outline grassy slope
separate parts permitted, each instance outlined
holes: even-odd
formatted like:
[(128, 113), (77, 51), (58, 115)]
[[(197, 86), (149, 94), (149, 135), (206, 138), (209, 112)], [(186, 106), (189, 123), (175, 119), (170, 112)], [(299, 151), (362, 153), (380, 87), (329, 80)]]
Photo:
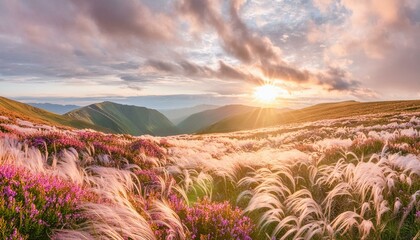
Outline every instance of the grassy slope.
[(2, 97), (0, 97), (0, 115), (1, 115), (13, 118), (18, 118), (36, 123), (46, 124), (63, 127), (65, 126), (69, 127), (80, 128), (78, 129), (88, 128), (107, 132), (111, 132), (110, 130), (100, 127), (98, 127), (89, 123), (74, 119), (68, 118), (68, 117), (56, 114), (22, 103)]
[(211, 105), (201, 104), (203, 105), (199, 105), (192, 107), (187, 108), (171, 109), (165, 109), (157, 110), (166, 116), (170, 121), (176, 125), (178, 124), (190, 116), (190, 115), (204, 111), (218, 108), (219, 106), (215, 105)]
[(289, 111), (279, 114), (274, 114), (271, 112), (257, 110), (225, 119), (214, 124), (199, 133), (207, 133), (228, 132), (242, 130), (252, 129), (260, 127), (264, 127), (288, 123), (295, 123), (322, 120), (325, 119), (334, 119), (344, 117), (378, 113), (404, 112), (407, 111), (420, 111), (420, 100), (412, 100), (410, 101), (395, 101), (373, 102), (360, 102), (350, 101), (335, 103), (326, 103), (316, 105), (302, 109)]
[(182, 133), (192, 133), (196, 132), (213, 124), (225, 118), (252, 111), (257, 108), (248, 106), (240, 105), (228, 105), (219, 108), (208, 110), (193, 114), (177, 125)]
[(111, 129), (116, 132), (121, 133), (125, 133), (135, 135), (147, 134), (163, 136), (166, 135), (172, 135), (177, 133), (176, 127), (161, 113), (155, 110), (142, 107), (123, 105), (110, 102), (102, 102), (104, 103), (93, 104), (70, 112), (64, 115), (76, 119), (82, 120), (99, 126)]

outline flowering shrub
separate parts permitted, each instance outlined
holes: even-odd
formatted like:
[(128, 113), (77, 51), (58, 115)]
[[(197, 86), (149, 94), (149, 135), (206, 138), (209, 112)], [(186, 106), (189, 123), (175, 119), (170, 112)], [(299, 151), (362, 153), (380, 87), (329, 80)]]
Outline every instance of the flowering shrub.
[(238, 208), (234, 208), (226, 201), (222, 203), (216, 203), (206, 199), (201, 200), (197, 202), (191, 207), (188, 206), (173, 194), (171, 197), (171, 203), (173, 208), (178, 214), (189, 231), (189, 238), (202, 240), (207, 239), (234, 239), (249, 240), (254, 226), (252, 223), (250, 218), (242, 215), (242, 211)]
[(135, 153), (143, 153), (147, 156), (159, 158), (162, 158), (164, 155), (164, 153), (157, 144), (152, 141), (148, 139), (140, 139), (138, 140), (133, 142), (130, 147), (130, 150)]
[(40, 132), (42, 133), (32, 135), (32, 136), (27, 138), (28, 145), (35, 147), (43, 151), (47, 150), (49, 154), (50, 153), (59, 152), (64, 149), (69, 148), (73, 148), (77, 150), (81, 150), (85, 148), (85, 144), (76, 138), (59, 132)]
[(79, 212), (78, 205), (83, 201), (87, 199), (89, 195), (83, 189), (78, 186), (55, 177), (38, 174), (32, 174), (25, 169), (4, 165), (0, 167), (0, 239), (24, 239), (28, 238), (35, 239), (47, 239), (53, 229), (62, 228), (68, 228), (73, 226), (82, 220)]
[(148, 169), (144, 170), (136, 169), (134, 172), (138, 178), (138, 179), (141, 183), (142, 187), (149, 186), (159, 185), (160, 187), (159, 182), (158, 175), (156, 171)]
[(96, 152), (96, 153), (107, 154), (114, 156), (120, 156), (124, 154), (124, 148), (123, 150), (120, 146), (116, 146), (112, 144), (108, 143), (101, 142), (97, 141), (94, 141), (92, 144)]
[[(98, 238), (141, 239), (162, 239), (248, 239), (280, 238), (289, 239), (418, 239), (420, 228), (420, 209), (419, 118), (415, 116), (399, 115), (388, 125), (372, 125), (370, 117), (366, 120), (354, 119), (354, 122), (338, 120), (313, 123), (284, 125), (272, 129), (256, 130), (225, 134), (192, 136), (172, 136), (167, 138), (139, 137), (43, 127), (15, 120), (0, 124), (0, 165), (15, 162), (35, 171), (55, 171), (71, 178), (81, 176), (91, 190), (102, 197), (92, 201), (83, 189), (54, 177), (34, 174), (17, 167), (7, 166), (0, 167), (0, 239), (46, 239), (53, 233), (59, 239), (74, 239), (83, 236)], [(87, 200), (95, 203), (83, 213), (90, 219), (79, 226), (82, 221), (78, 205)], [(53, 154), (47, 158), (39, 157), (39, 152), (26, 148), (25, 144)], [(58, 153), (64, 148), (73, 148), (78, 152), (73, 156)], [(48, 166), (49, 160), (56, 160), (57, 165)], [(184, 198), (193, 199), (188, 205)]]

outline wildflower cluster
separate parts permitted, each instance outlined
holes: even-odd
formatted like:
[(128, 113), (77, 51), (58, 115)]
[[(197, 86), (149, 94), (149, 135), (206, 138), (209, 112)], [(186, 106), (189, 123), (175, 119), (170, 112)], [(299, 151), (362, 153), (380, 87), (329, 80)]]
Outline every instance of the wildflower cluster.
[(183, 222), (188, 229), (189, 238), (201, 240), (204, 239), (237, 239), (250, 240), (254, 225), (252, 223), (250, 218), (246, 216), (243, 216), (242, 210), (238, 208), (234, 208), (226, 201), (222, 203), (211, 202), (210, 200), (206, 198), (197, 202), (192, 206), (188, 206), (173, 194), (171, 197), (171, 204), (173, 208), (183, 220)]
[[(112, 162), (107, 161), (105, 165), (118, 167), (122, 163), (126, 162), (135, 163), (146, 168), (151, 168), (152, 166), (146, 162), (142, 155), (159, 159), (164, 158), (164, 152), (157, 142), (147, 139), (123, 135), (114, 135), (88, 131), (56, 131), (36, 131), (30, 134), (25, 134), (21, 132), (14, 133), (30, 147), (34, 147), (38, 149), (43, 153), (50, 155), (60, 153), (62, 150), (72, 148), (79, 152), (81, 157), (86, 153), (95, 159), (104, 159), (100, 156), (106, 155)], [(103, 165), (105, 161), (96, 161), (92, 163)], [(9, 135), (11, 131), (7, 131)]]
[(40, 132), (26, 138), (26, 140), (29, 146), (38, 148), (43, 152), (48, 151), (48, 153), (57, 153), (64, 149), (73, 148), (79, 151), (85, 149), (85, 144), (81, 141), (75, 137), (59, 132)]
[(140, 139), (138, 140), (133, 142), (130, 146), (130, 150), (135, 153), (142, 153), (146, 155), (147, 156), (158, 158), (162, 158), (164, 155), (164, 153), (158, 145), (152, 141), (148, 139)]
[[(267, 237), (289, 239), (396, 239), (414, 239), (420, 230), (420, 161), (419, 157), (420, 121), (416, 116), (400, 114), (393, 116), (392, 124), (378, 121), (372, 126), (370, 117), (365, 120), (355, 119), (321, 121), (312, 123), (283, 125), (274, 128), (215, 135), (191, 135), (160, 138), (108, 134), (90, 131), (61, 129), (36, 125), (23, 121), (14, 125), (12, 120), (0, 119), (0, 161), (0, 239), (44, 239), (50, 237), (61, 239), (94, 238), (147, 239), (263, 239)], [(63, 179), (66, 177), (86, 183), (86, 190)], [(55, 172), (60, 178), (34, 172)], [(93, 200), (87, 192), (96, 192), (96, 196)], [(89, 217), (87, 222), (82, 216)]]
[(51, 233), (52, 229), (67, 228), (74, 226), (83, 220), (80, 214), (78, 206), (90, 196), (86, 191), (78, 186), (71, 183), (52, 176), (37, 174), (33, 174), (22, 168), (18, 168), (14, 166), (4, 165), (0, 167), (0, 239), (24, 239), (28, 238), (35, 239), (46, 239)]

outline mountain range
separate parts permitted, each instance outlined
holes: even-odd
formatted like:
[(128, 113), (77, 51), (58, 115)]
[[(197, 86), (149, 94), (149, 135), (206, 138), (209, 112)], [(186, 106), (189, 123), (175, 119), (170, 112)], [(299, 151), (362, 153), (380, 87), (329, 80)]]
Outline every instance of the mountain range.
[(348, 101), (333, 103), (324, 103), (311, 106), (306, 108), (295, 110), (285, 111), (281, 113), (277, 113), (265, 110), (257, 110), (224, 119), (200, 131), (200, 133), (213, 133), (230, 132), (242, 130), (246, 130), (283, 124), (292, 123), (300, 123), (328, 119), (333, 119), (370, 114), (384, 113), (420, 111), (420, 100), (408, 100), (406, 101), (393, 101), (371, 102), (366, 102)]
[(119, 104), (111, 102), (102, 102), (77, 109), (63, 115), (64, 116), (82, 121), (105, 128), (106, 128), (118, 133), (129, 134), (137, 136), (146, 134), (158, 136), (165, 136), (178, 134), (178, 130), (169, 119), (164, 116), (163, 114), (156, 110), (143, 107)]
[(201, 133), (199, 134), (239, 131), (290, 123), (297, 123), (328, 119), (333, 119), (361, 115), (381, 113), (420, 111), (420, 100), (371, 102), (363, 102), (349, 101), (334, 103), (327, 103), (319, 104), (297, 110), (287, 109), (263, 108), (240, 105), (228, 105), (220, 107), (211, 105), (200, 105), (195, 107), (170, 110), (162, 110), (166, 115), (154, 109), (108, 102), (98, 103), (75, 109), (65, 114), (61, 115), (9, 99), (0, 96), (0, 116), (24, 119), (32, 122), (57, 126), (83, 129), (88, 128), (104, 132), (137, 135), (135, 136), (147, 134), (157, 136), (164, 136), (182, 134)]
[(64, 114), (73, 110), (80, 108), (82, 106), (72, 105), (66, 105), (47, 103), (26, 103), (34, 107), (40, 108), (53, 113), (60, 114)]
[(177, 125), (191, 115), (197, 113), (208, 110), (213, 109), (220, 107), (221, 106), (213, 105), (212, 105), (203, 104), (195, 106), (186, 108), (170, 109), (163, 109), (157, 110), (166, 116), (173, 124)]
[(203, 129), (224, 119), (237, 115), (247, 113), (259, 108), (242, 105), (228, 105), (214, 109), (208, 110), (193, 114), (178, 124), (177, 126), (180, 131), (184, 133), (194, 133)]
[(94, 125), (87, 122), (75, 119), (69, 118), (65, 116), (60, 115), (38, 108), (26, 104), (2, 97), (0, 97), (0, 115), (12, 118), (19, 118), (23, 120), (27, 120), (35, 123), (53, 125), (53, 126), (68, 127), (83, 129), (84, 128), (88, 128), (100, 131), (107, 132), (114, 132), (109, 129)]

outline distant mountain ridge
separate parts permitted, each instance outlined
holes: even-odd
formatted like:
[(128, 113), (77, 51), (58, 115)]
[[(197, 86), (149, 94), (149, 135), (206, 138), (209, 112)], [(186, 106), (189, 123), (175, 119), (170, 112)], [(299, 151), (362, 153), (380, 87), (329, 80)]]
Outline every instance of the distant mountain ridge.
[(65, 114), (64, 116), (83, 121), (106, 128), (118, 133), (130, 134), (136, 136), (146, 134), (161, 136), (173, 135), (178, 133), (177, 129), (168, 118), (166, 118), (163, 114), (156, 110), (143, 107), (119, 104), (111, 102), (102, 102), (77, 109)]
[(64, 114), (73, 110), (80, 108), (82, 106), (72, 105), (66, 105), (47, 103), (26, 103), (31, 106), (43, 109), (47, 111), (52, 112), (58, 114)]
[(158, 109), (158, 111), (165, 115), (172, 123), (176, 125), (178, 124), (187, 118), (191, 115), (196, 113), (220, 107), (221, 106), (214, 105), (202, 104), (195, 106), (186, 108), (172, 109)]
[(104, 132), (137, 135), (148, 134), (158, 136), (164, 136), (185, 133), (213, 133), (239, 131), (290, 123), (297, 123), (370, 114), (420, 111), (420, 100), (369, 102), (350, 101), (331, 103), (324, 103), (297, 110), (287, 109), (271, 109), (239, 105), (228, 105), (192, 114), (176, 126), (165, 116), (157, 110), (142, 107), (118, 104), (111, 102), (103, 102), (76, 109), (64, 115), (60, 115), (32, 106), (2, 97), (0, 97), (0, 116), (23, 119), (38, 123), (62, 127), (69, 127), (81, 129), (88, 128)]
[(349, 101), (333, 103), (324, 103), (311, 106), (306, 108), (295, 110), (286, 111), (282, 113), (276, 113), (258, 110), (238, 115), (224, 119), (200, 131), (200, 133), (215, 133), (239, 131), (290, 123), (296, 123), (338, 118), (370, 114), (392, 112), (415, 111), (420, 111), (420, 100), (409, 100), (405, 101), (393, 101), (371, 102), (365, 102)]
[(233, 116), (244, 113), (249, 112), (259, 108), (250, 106), (240, 105), (227, 105), (214, 109), (208, 110), (193, 114), (181, 122), (177, 125), (178, 129), (183, 133), (194, 133), (199, 131), (219, 121), (227, 118)]

